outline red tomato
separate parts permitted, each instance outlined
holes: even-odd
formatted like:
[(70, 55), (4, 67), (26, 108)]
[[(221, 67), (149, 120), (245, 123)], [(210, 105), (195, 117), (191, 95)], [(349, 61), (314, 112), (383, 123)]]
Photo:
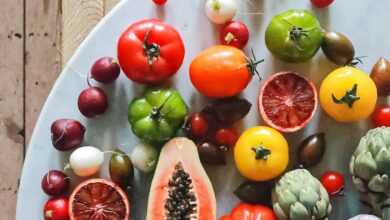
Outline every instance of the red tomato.
[(382, 107), (377, 107), (372, 116), (372, 120), (374, 124), (375, 127), (379, 127), (383, 126), (390, 127), (390, 106), (380, 106)]
[(215, 138), (217, 144), (225, 146), (234, 146), (238, 138), (238, 136), (237, 131), (233, 128), (222, 128), (218, 130), (217, 130)]
[(188, 125), (189, 131), (192, 136), (197, 137), (202, 137), (206, 135), (209, 127), (206, 117), (201, 113), (195, 113), (189, 118)]
[(328, 6), (333, 3), (334, 0), (311, 0), (312, 4), (316, 7), (319, 8), (323, 8)]
[(153, 0), (154, 3), (158, 5), (162, 5), (166, 3), (168, 1), (166, 0)]
[(277, 219), (272, 209), (268, 207), (261, 205), (252, 205), (244, 203), (241, 203), (233, 209), (231, 214), (229, 215), (224, 216), (219, 220), (275, 220)]
[(176, 73), (180, 67), (184, 58), (185, 50), (183, 42), (178, 32), (170, 25), (158, 19), (145, 19), (137, 22), (131, 25), (120, 37), (118, 43), (118, 60), (123, 71), (127, 76), (127, 77), (136, 82), (146, 84), (157, 84), (167, 79)]
[(203, 51), (195, 57), (190, 66), (190, 78), (192, 83), (200, 93), (208, 97), (219, 98), (231, 97), (236, 95), (246, 88), (252, 78), (252, 74), (258, 74), (256, 70), (256, 65), (263, 61), (256, 61), (247, 57), (244, 52), (234, 47), (220, 45), (211, 47)]
[(247, 43), (249, 39), (249, 31), (245, 24), (241, 22), (237, 21), (230, 21), (222, 28), (220, 36), (220, 40), (222, 44), (226, 45), (233, 46), (240, 49), (244, 48)]
[(336, 195), (342, 193), (343, 189), (344, 189), (345, 183), (344, 177), (340, 172), (334, 171), (326, 171), (321, 177), (321, 182), (329, 194), (330, 195)]
[(68, 207), (68, 199), (64, 197), (56, 197), (58, 198), (53, 198), (48, 200), (45, 205), (44, 208), (44, 219), (47, 220), (69, 220)]

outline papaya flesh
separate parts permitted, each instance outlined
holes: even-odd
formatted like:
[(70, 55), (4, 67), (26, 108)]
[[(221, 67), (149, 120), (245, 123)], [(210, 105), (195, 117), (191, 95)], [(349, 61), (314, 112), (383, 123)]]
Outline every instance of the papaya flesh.
[(211, 183), (200, 161), (196, 145), (190, 140), (186, 138), (175, 138), (171, 140), (162, 148), (156, 170), (152, 182), (148, 200), (147, 216), (145, 220), (216, 220), (216, 200), (213, 188)]

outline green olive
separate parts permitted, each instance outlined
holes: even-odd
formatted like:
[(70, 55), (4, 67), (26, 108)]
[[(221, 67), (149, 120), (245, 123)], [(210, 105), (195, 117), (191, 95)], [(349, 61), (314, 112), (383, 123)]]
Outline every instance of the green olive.
[(321, 47), (324, 53), (329, 60), (338, 65), (346, 65), (350, 63), (354, 58), (355, 54), (355, 50), (353, 45), (351, 41), (344, 35), (340, 33), (336, 32), (329, 32), (325, 31), (324, 34), (324, 38)]
[(112, 154), (109, 164), (109, 170), (110, 176), (113, 182), (117, 183), (119, 185), (124, 189), (127, 191), (131, 188), (131, 184), (133, 179), (133, 166), (131, 161), (129, 157), (122, 151), (118, 149)]

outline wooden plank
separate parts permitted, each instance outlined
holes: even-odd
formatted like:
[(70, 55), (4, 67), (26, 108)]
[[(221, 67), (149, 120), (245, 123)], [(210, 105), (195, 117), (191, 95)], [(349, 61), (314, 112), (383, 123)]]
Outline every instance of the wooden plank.
[(28, 0), (25, 5), (26, 21), (25, 25), (26, 31), (26, 59), (25, 63), (26, 75), (25, 95), (26, 109), (25, 113), (26, 123), (26, 140), (28, 141), (36, 122), (37, 118), (54, 82), (61, 70), (61, 57), (58, 52), (58, 48), (60, 43), (61, 13), (61, 1), (43, 0)]
[(15, 215), (16, 195), (18, 187), (18, 183), (23, 159), (24, 147), (24, 129), (23, 131), (24, 123), (23, 113), (24, 107), (23, 98), (24, 82), (23, 71), (24, 73), (23, 62), (24, 58), (23, 51), (24, 44), (23, 35), (23, 0), (3, 1), (0, 10), (0, 70), (1, 74), (0, 89), (0, 137), (1, 143), (0, 166), (0, 212), (3, 219), (15, 219)]
[(82, 41), (88, 34), (93, 27), (97, 24), (104, 15), (104, 7), (105, 3), (104, 0), (63, 0), (62, 3), (63, 14), (62, 19), (62, 60), (64, 65), (73, 54)]
[(105, 14), (107, 14), (115, 5), (119, 3), (120, 0), (105, 0)]

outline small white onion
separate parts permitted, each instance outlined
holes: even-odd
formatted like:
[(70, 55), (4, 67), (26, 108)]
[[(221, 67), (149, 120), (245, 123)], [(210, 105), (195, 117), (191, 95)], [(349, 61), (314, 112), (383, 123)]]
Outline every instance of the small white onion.
[(236, 0), (207, 0), (205, 7), (206, 14), (209, 19), (213, 22), (217, 24), (223, 24), (233, 19), (236, 13), (237, 9), (237, 4)]
[(158, 153), (156, 149), (152, 146), (145, 144), (138, 144), (132, 151), (130, 157), (134, 167), (141, 171), (146, 173), (149, 172), (153, 171), (157, 163), (158, 159)]
[(104, 154), (102, 151), (95, 147), (91, 146), (85, 146), (79, 148), (72, 152), (70, 156), (69, 162), (72, 169), (75, 174), (82, 177), (90, 176), (95, 174), (99, 171), (101, 166), (104, 161)]

